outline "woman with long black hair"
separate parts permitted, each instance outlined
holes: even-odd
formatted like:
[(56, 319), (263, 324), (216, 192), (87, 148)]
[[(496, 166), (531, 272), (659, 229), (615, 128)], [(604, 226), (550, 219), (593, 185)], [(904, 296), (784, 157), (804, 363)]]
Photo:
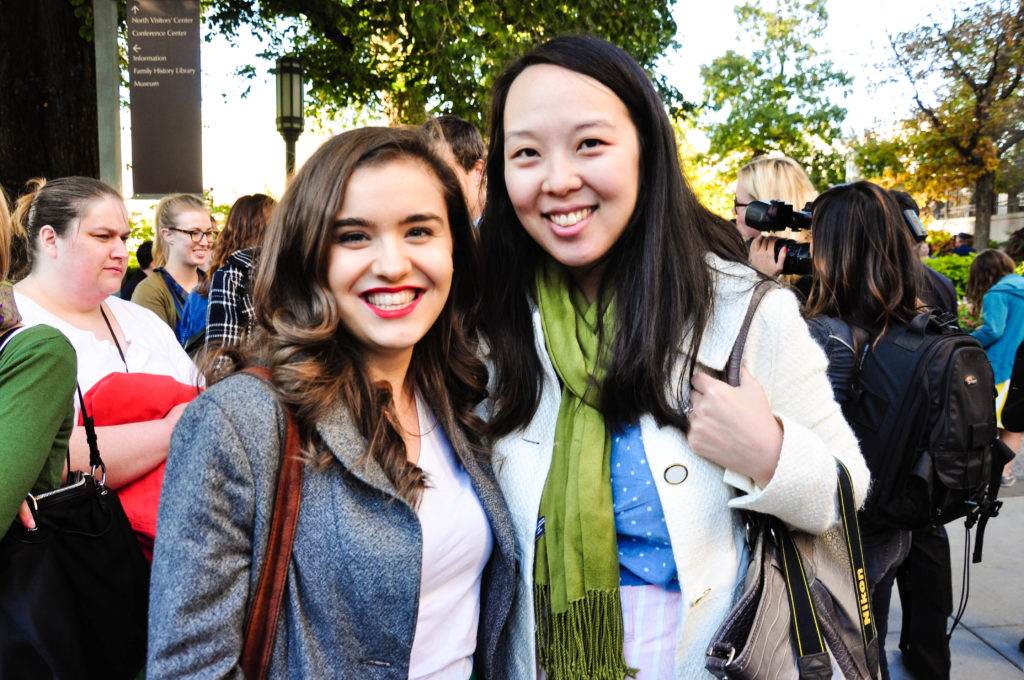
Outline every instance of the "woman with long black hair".
[(480, 228), (488, 277), (482, 308), (492, 370), (489, 432), (495, 444), (496, 468), (513, 516), (522, 562), (512, 633), (514, 654), (509, 679), (536, 678), (540, 667), (549, 679), (622, 678), (637, 668), (641, 679), (703, 677), (706, 649), (737, 595), (748, 562), (738, 509), (768, 513), (806, 531), (822, 532), (836, 522), (836, 457), (850, 469), (858, 498), (864, 498), (869, 478), (855, 440), (831, 395), (823, 352), (811, 340), (791, 292), (769, 291), (756, 311), (747, 342), (740, 385), (734, 388), (714, 376), (725, 366), (759, 277), (749, 266), (736, 230), (702, 206), (682, 175), (672, 126), (648, 76), (625, 51), (596, 37), (563, 36), (542, 44), (511, 65), (497, 80), (492, 102), (487, 169), (487, 202)]

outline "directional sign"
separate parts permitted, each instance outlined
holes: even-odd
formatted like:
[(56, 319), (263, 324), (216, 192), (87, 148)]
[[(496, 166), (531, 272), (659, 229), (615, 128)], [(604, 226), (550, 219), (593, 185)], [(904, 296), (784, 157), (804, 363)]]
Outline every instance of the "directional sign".
[(199, 0), (128, 0), (127, 12), (129, 72), (132, 135), (132, 165), (134, 192), (136, 196), (159, 195), (182, 192), (202, 194), (202, 158), (200, 84), (200, 27)]

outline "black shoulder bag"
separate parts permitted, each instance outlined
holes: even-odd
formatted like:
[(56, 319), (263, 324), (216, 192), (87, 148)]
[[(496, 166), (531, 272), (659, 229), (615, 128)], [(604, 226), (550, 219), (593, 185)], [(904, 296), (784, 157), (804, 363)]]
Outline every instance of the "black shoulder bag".
[(134, 678), (145, 663), (149, 577), (149, 567), (115, 491), (105, 486), (105, 468), (97, 447), (94, 424), (81, 404), (90, 451), (90, 472), (72, 471), (68, 453), (66, 483), (54, 490), (26, 497), (38, 528), (28, 531), (17, 518), (0, 542), (0, 676), (6, 680), (57, 678), (64, 680), (103, 678), (114, 680)]

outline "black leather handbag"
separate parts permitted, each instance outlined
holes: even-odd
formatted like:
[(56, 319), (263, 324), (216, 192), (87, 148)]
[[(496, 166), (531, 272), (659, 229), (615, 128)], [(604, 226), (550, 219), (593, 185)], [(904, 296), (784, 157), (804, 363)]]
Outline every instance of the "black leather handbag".
[(17, 519), (0, 542), (0, 678), (7, 680), (57, 678), (64, 680), (103, 678), (114, 680), (134, 678), (145, 664), (149, 575), (149, 567), (115, 491), (105, 486), (105, 469), (97, 447), (93, 421), (82, 408), (90, 450), (91, 472), (71, 471), (70, 454), (67, 460), (68, 475), (62, 487), (27, 498), (38, 528), (28, 531)]

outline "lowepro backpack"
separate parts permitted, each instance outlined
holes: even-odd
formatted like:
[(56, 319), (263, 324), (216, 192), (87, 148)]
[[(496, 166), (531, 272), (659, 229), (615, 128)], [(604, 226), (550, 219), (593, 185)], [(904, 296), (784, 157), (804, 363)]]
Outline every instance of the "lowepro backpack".
[(924, 312), (906, 325), (890, 326), (884, 334), (861, 333), (860, 370), (842, 410), (861, 443), (861, 449), (872, 475), (872, 485), (861, 516), (870, 525), (915, 530), (965, 517), (968, 529), (980, 521), (974, 562), (980, 560), (984, 523), (998, 512), (1001, 502), (997, 498), (1002, 467), (1013, 455), (997, 437), (995, 413), (995, 387), (992, 367), (979, 342), (959, 329), (953, 316)]

